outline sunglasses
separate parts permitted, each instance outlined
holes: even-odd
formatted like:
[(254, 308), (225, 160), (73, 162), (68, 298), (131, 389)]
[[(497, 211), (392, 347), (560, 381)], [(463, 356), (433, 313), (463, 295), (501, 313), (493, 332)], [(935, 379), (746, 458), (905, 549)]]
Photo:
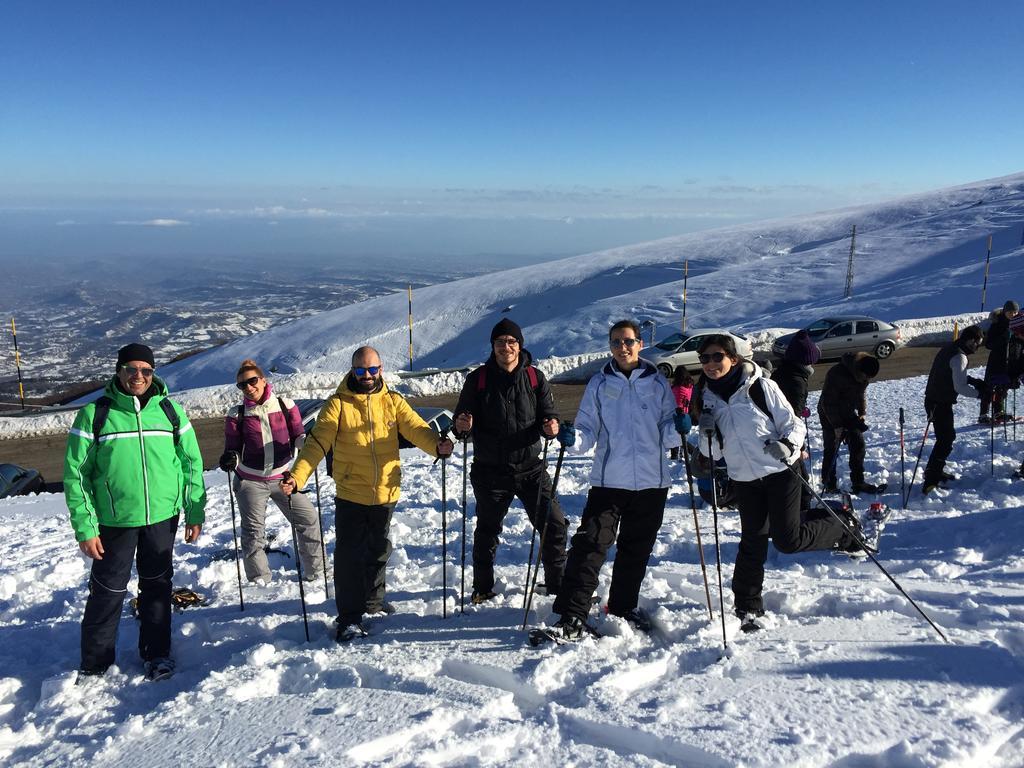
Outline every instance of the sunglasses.
[(376, 376), (382, 370), (382, 366), (371, 366), (369, 367), (357, 367), (352, 369), (354, 374), (360, 378), (366, 375), (367, 373), (371, 376)]
[(236, 383), (236, 387), (241, 390), (243, 390), (249, 387), (255, 387), (261, 377), (255, 376), (250, 378)]
[(130, 376), (141, 375), (145, 378), (151, 378), (154, 374), (154, 368), (142, 368), (135, 366), (125, 365), (124, 369), (128, 374)]
[(622, 339), (614, 339), (610, 340), (610, 346), (614, 348), (627, 347), (631, 349), (636, 345), (640, 343), (640, 340), (636, 338), (624, 338)]
[(502, 337), (494, 339), (494, 344), (500, 346), (504, 346), (511, 347), (518, 346), (519, 343), (517, 339), (509, 337)]
[(713, 362), (716, 363), (721, 363), (727, 355), (723, 352), (717, 352), (713, 353), (705, 353), (699, 355), (699, 362), (703, 365)]

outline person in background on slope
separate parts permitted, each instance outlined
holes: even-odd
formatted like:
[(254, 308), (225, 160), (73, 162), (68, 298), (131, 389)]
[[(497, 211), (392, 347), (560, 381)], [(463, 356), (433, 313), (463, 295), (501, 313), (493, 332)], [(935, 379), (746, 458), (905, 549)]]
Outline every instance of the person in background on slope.
[(182, 407), (168, 398), (166, 385), (154, 372), (154, 354), (149, 347), (135, 342), (119, 349), (115, 374), (99, 400), (81, 407), (68, 436), (63, 480), (72, 526), (81, 552), (92, 559), (88, 596), (82, 621), (80, 677), (102, 675), (114, 663), (117, 629), (134, 559), (139, 577), (139, 649), (149, 680), (163, 679), (174, 672), (171, 655), (171, 601), (174, 541), (182, 508), (185, 513), (185, 542), (195, 542), (201, 534), (206, 502), (202, 460), (196, 436)]
[(560, 617), (553, 630), (566, 640), (580, 639), (607, 552), (614, 543), (617, 547), (607, 605), (608, 613), (622, 618), (641, 629), (649, 629), (649, 621), (638, 608), (639, 592), (663, 517), (671, 477), (668, 461), (668, 450), (681, 444), (682, 416), (676, 417), (676, 402), (667, 381), (652, 364), (639, 358), (643, 345), (639, 325), (630, 319), (613, 324), (608, 334), (612, 359), (589, 381), (581, 402), (574, 427), (564, 423), (559, 433), (559, 442), (581, 453), (595, 447), (589, 492), (578, 530), (572, 538), (561, 589), (553, 605)]
[(942, 483), (957, 478), (945, 471), (945, 462), (951, 452), (956, 435), (954, 424), (953, 407), (959, 395), (976, 398), (983, 397), (985, 386), (983, 381), (967, 376), (968, 356), (976, 352), (982, 342), (983, 332), (979, 325), (971, 325), (964, 329), (958, 339), (943, 346), (935, 357), (927, 380), (925, 392), (925, 409), (928, 419), (934, 425), (935, 442), (924, 471), (922, 493), (928, 494)]
[(877, 494), (880, 486), (864, 481), (865, 442), (863, 434), (870, 428), (865, 419), (867, 414), (866, 391), (868, 384), (878, 374), (880, 366), (876, 358), (864, 352), (848, 352), (827, 372), (817, 407), (823, 435), (823, 449), (821, 475), (825, 491), (835, 493), (838, 489), (836, 465), (839, 445), (844, 439), (848, 447), (851, 490), (853, 494)]
[(279, 487), (288, 496), (303, 486), (328, 451), (333, 449), (333, 477), (336, 483), (334, 581), (338, 614), (336, 639), (343, 643), (365, 634), (363, 615), (385, 612), (385, 568), (392, 549), (388, 536), (391, 518), (400, 493), (399, 433), (430, 456), (447, 457), (453, 452), (453, 442), (439, 437), (399, 394), (390, 392), (383, 378), (383, 368), (377, 350), (366, 345), (353, 352), (352, 367), (336, 391), (325, 403), (291, 470), (284, 472)]
[[(775, 382), (791, 407), (795, 415), (803, 420), (806, 428), (806, 419), (810, 414), (807, 408), (808, 384), (809, 378), (813, 373), (813, 366), (820, 358), (820, 350), (806, 331), (802, 330), (794, 335), (786, 349), (784, 356), (772, 373), (771, 380)], [(803, 479), (809, 479), (809, 474), (806, 464), (809, 455), (806, 438), (797, 466)], [(809, 489), (801, 484), (801, 509), (808, 509), (812, 506), (813, 498)]]
[(558, 417), (550, 387), (542, 372), (532, 366), (530, 353), (523, 347), (523, 335), (519, 326), (510, 319), (501, 319), (490, 332), (491, 354), (485, 364), (468, 374), (456, 407), (455, 428), (459, 438), (472, 434), (474, 454), (470, 478), (476, 500), (476, 522), (473, 545), (473, 580), (472, 603), (479, 604), (494, 598), (494, 562), (504, 519), (514, 497), (519, 498), (534, 529), (545, 530), (542, 556), (547, 594), (555, 595), (559, 589), (566, 558), (567, 524), (557, 499), (552, 497), (551, 479), (540, 457), (541, 437), (554, 438), (558, 432)]
[[(849, 552), (861, 550), (857, 542), (833, 516), (801, 522), (799, 476), (786, 467), (797, 463), (807, 430), (802, 420), (797, 418), (777, 385), (762, 375), (759, 366), (738, 356), (732, 337), (723, 334), (707, 336), (699, 349), (705, 384), (701, 396), (703, 411), (699, 420), (701, 456), (710, 463), (724, 457), (728, 466), (741, 520), (741, 534), (732, 583), (735, 613), (750, 630), (758, 628), (756, 618), (764, 615), (762, 592), (770, 536), (777, 550), (786, 554), (804, 551), (838, 549)], [(850, 513), (846, 522), (854, 532), (859, 532), (860, 522)]]
[(676, 402), (676, 416), (686, 416), (680, 420), (681, 424), (686, 429), (680, 433), (683, 437), (684, 446), (672, 449), (670, 457), (677, 460), (681, 458), (680, 451), (685, 449), (685, 439), (692, 426), (692, 418), (690, 414), (690, 404), (694, 382), (692, 376), (683, 365), (676, 367), (673, 373), (671, 389)]
[(242, 404), (231, 409), (225, 417), (225, 444), (218, 466), (226, 472), (235, 472), (233, 486), (239, 505), (243, 562), (246, 576), (250, 582), (266, 585), (272, 577), (266, 553), (266, 510), (268, 499), (272, 499), (295, 530), (305, 581), (315, 582), (324, 565), (319, 516), (306, 494), (284, 495), (277, 483), (290, 466), (297, 441), (304, 437), (302, 419), (295, 402), (273, 394), (272, 386), (266, 379), (263, 371), (255, 361), (246, 358), (236, 372), (236, 385), (242, 394)]
[[(1019, 340), (1009, 331), (1009, 324), (1019, 313), (1019, 305), (1014, 300), (1007, 300), (1001, 310), (992, 311), (988, 320), (989, 326), (984, 337), (984, 347), (990, 350), (984, 376), (985, 391), (980, 402), (979, 423), (986, 424), (992, 419), (998, 424), (1006, 420), (1005, 403), (1007, 390), (1012, 386), (1012, 379), (1014, 372), (1019, 373), (1021, 366), (1021, 346)], [(989, 415), (990, 405), (992, 410), (991, 418)], [(1019, 386), (1019, 378), (1015, 383)]]

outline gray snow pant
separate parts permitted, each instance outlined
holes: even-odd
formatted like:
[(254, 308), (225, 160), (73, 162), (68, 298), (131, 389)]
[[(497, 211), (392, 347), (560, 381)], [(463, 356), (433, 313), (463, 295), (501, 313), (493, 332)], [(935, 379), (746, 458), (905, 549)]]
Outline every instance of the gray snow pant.
[(234, 485), (241, 516), (241, 541), (243, 561), (246, 577), (251, 581), (260, 578), (269, 583), (272, 577), (266, 554), (264, 550), (267, 542), (265, 522), (268, 497), (273, 500), (295, 530), (301, 559), (304, 579), (313, 581), (323, 570), (322, 547), (320, 533), (320, 524), (316, 510), (306, 494), (292, 493), (290, 510), (288, 498), (280, 489), (276, 480), (266, 481), (243, 479), (235, 475)]

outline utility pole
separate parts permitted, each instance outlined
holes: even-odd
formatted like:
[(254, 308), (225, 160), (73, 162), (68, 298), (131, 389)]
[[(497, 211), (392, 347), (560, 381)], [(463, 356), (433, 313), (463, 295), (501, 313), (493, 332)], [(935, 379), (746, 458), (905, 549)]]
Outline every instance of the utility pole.
[(684, 260), (684, 276), (682, 298), (682, 311), (681, 330), (684, 334), (686, 330), (686, 314), (687, 294), (688, 272), (688, 260)]
[(16, 367), (17, 371), (19, 392), (21, 407), (25, 411), (25, 402), (24, 389), (20, 363), (20, 355), (18, 347), (15, 322), (15, 318), (11, 317), (11, 326)]
[(983, 312), (985, 308), (986, 298), (987, 282), (989, 274), (991, 250), (992, 248), (992, 236), (989, 234), (987, 244), (987, 253), (985, 263), (983, 286), (981, 302), (981, 311)]
[(409, 283), (408, 290), (408, 329), (409, 339), (408, 346), (409, 368), (411, 372), (413, 369), (413, 326), (412, 303), (412, 287)]
[(852, 228), (851, 237), (851, 243), (848, 261), (848, 268), (846, 280), (846, 284), (844, 297), (848, 298), (852, 297), (852, 289), (854, 269), (855, 240), (856, 236), (856, 225), (854, 224)]

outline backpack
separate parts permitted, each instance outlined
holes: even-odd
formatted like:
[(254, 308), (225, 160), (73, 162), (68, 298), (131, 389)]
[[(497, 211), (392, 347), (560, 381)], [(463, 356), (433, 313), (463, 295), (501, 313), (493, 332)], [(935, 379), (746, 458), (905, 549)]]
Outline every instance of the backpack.
[[(113, 400), (104, 394), (94, 402), (96, 406), (94, 413), (92, 428), (94, 439), (94, 443), (98, 446), (101, 431), (107, 420)], [(159, 402), (161, 408), (172, 425), (174, 445), (176, 449), (180, 442), (180, 420), (177, 412), (170, 401), (166, 398), (162, 398)]]

